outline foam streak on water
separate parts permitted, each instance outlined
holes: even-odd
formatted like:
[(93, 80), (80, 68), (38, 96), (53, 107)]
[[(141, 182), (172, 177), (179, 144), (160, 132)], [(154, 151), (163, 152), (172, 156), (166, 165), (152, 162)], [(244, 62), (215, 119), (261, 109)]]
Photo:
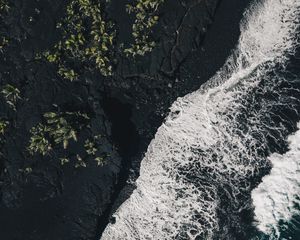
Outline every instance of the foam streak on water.
[(230, 228), (238, 229), (240, 212), (251, 204), (251, 191), (255, 187), (252, 182), (263, 174), (271, 165), (267, 157), (270, 152), (276, 150), (276, 146), (280, 146), (288, 131), (293, 125), (286, 116), (286, 111), (297, 116), (298, 99), (291, 96), (298, 91), (293, 86), (297, 79), (292, 75), (286, 74), (286, 67), (298, 44), (297, 28), (299, 24), (300, 0), (265, 0), (251, 6), (245, 14), (241, 27), (241, 35), (236, 50), (223, 67), (211, 80), (197, 91), (177, 100), (171, 107), (171, 112), (164, 123), (158, 130), (141, 164), (140, 175), (136, 182), (136, 189), (131, 196), (115, 213), (116, 223), (108, 225), (102, 236), (102, 240), (121, 239), (143, 240), (148, 239), (232, 239)]

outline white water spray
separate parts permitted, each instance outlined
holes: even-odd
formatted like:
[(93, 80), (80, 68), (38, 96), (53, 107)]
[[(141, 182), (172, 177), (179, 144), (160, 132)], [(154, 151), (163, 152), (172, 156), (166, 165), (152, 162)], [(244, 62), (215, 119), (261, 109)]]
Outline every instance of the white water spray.
[[(255, 209), (255, 213), (258, 224), (258, 228), (269, 235), (273, 235), (273, 238), (280, 238), (280, 228), (277, 223), (281, 220), (287, 223), (295, 216), (300, 214), (299, 208), (294, 206), (300, 204), (300, 130), (299, 130), (288, 138), (289, 146), (289, 151), (282, 155), (277, 153), (273, 154), (269, 158), (273, 166), (271, 173), (263, 178), (262, 183), (257, 188), (252, 191), (252, 196)], [(300, 122), (297, 126), (300, 128)]]
[[(116, 223), (108, 225), (102, 236), (102, 240), (187, 239), (212, 239), (219, 232), (224, 231), (224, 218), (229, 218), (248, 206), (247, 198), (252, 190), (250, 182), (271, 164), (264, 153), (268, 151), (268, 138), (283, 136), (286, 129), (284, 123), (278, 124), (271, 119), (276, 107), (285, 107), (294, 103), (295, 99), (290, 98), (283, 89), (277, 90), (285, 79), (274, 70), (279, 67), (283, 72), (289, 58), (297, 48), (296, 28), (299, 23), (300, 0), (267, 0), (252, 5), (245, 14), (241, 27), (241, 34), (236, 51), (228, 60), (222, 69), (206, 84), (197, 91), (177, 100), (171, 107), (171, 112), (164, 123), (158, 130), (141, 164), (140, 175), (136, 182), (137, 188), (115, 213)], [(224, 203), (231, 207), (225, 209)], [(222, 202), (226, 197), (226, 203)]]

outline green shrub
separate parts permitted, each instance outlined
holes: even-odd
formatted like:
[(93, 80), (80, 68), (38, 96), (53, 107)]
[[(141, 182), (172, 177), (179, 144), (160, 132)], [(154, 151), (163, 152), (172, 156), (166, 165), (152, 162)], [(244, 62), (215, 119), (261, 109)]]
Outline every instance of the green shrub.
[(37, 126), (32, 128), (30, 131), (31, 135), (30, 142), (28, 149), (28, 150), (32, 156), (33, 155), (36, 153), (43, 154), (41, 155), (46, 155), (52, 148), (50, 143), (46, 137), (46, 134), (49, 130), (50, 129), (46, 126), (42, 124), (38, 124)]
[(5, 133), (7, 128), (9, 124), (9, 122), (4, 120), (0, 119), (0, 135), (4, 135), (4, 133)]
[(61, 165), (65, 165), (65, 164), (70, 162), (69, 158), (65, 157), (61, 158), (60, 157), (60, 161)]
[(1, 93), (5, 99), (7, 104), (12, 108), (15, 110), (16, 110), (16, 105), (18, 100), (21, 99), (20, 94), (20, 93), (19, 89), (9, 84), (6, 84), (2, 89)]
[(3, 53), (5, 48), (5, 47), (9, 45), (9, 37), (7, 31), (7, 23), (4, 22), (5, 18), (6, 19), (10, 9), (9, 2), (10, 4), (9, 0), (0, 0), (0, 53)]
[[(40, 154), (44, 156), (48, 154), (55, 146), (61, 146), (67, 151), (70, 140), (77, 141), (77, 136), (79, 131), (83, 128), (88, 126), (89, 117), (86, 114), (78, 112), (48, 112), (43, 115), (43, 123), (38, 124), (30, 130), (31, 135), (29, 143), (28, 150), (31, 155)], [(82, 158), (78, 153), (75, 154), (66, 152), (64, 157), (59, 158), (61, 166), (69, 163), (71, 158), (75, 159), (75, 168), (83, 167), (87, 166), (85, 159), (90, 158), (94, 159), (97, 163), (98, 166), (103, 166), (106, 162), (106, 158), (100, 150), (101, 141), (100, 143), (101, 135), (97, 135), (85, 140), (84, 145), (79, 147), (84, 149), (86, 153)]]
[(84, 145), (87, 155), (93, 158), (96, 162), (98, 166), (103, 166), (106, 162), (106, 160), (104, 156), (98, 156), (96, 155), (100, 155), (99, 147), (101, 143), (100, 142), (101, 136), (99, 135), (95, 135), (92, 140), (88, 139), (85, 141), (85, 145)]
[(87, 166), (85, 162), (79, 154), (77, 154), (76, 157), (77, 161), (75, 165), (75, 168), (84, 167), (86, 167)]
[(3, 13), (8, 12), (10, 8), (9, 6), (9, 2), (6, 0), (0, 0), (0, 14)]
[(8, 47), (9, 40), (4, 36), (0, 36), (0, 51), (4, 51), (3, 50), (7, 45)]
[(89, 68), (92, 66), (99, 70), (102, 75), (107, 76), (112, 74), (112, 66), (114, 59), (113, 43), (116, 35), (113, 23), (104, 18), (104, 3), (100, 3), (99, 1), (87, 0), (72, 0), (66, 10), (66, 16), (61, 22), (57, 24), (57, 28), (61, 30), (62, 35), (62, 39), (55, 45), (53, 49), (44, 53), (44, 56), (49, 62), (58, 64), (58, 74), (62, 77), (72, 81), (78, 79), (79, 72), (80, 71), (73, 66), (80, 65), (79, 70), (83, 66)]
[[(53, 112), (49, 112), (44, 114), (44, 118), (46, 119), (47, 123), (47, 125), (49, 128), (48, 134), (53, 140), (55, 144), (59, 144), (62, 143), (64, 149), (67, 149), (68, 145), (70, 139), (74, 139), (72, 140), (77, 141), (76, 131), (70, 124), (66, 119), (65, 117), (59, 114)], [(75, 116), (77, 113), (76, 114), (72, 113), (67, 113), (67, 114)]]
[(40, 123), (35, 127), (30, 130), (31, 134), (30, 143), (28, 149), (31, 154), (39, 153), (45, 155), (52, 149), (52, 145), (58, 145), (62, 144), (63, 148), (67, 149), (70, 140), (77, 141), (77, 133), (86, 123), (89, 118), (87, 115), (79, 112), (67, 112), (63, 113), (48, 112), (44, 114), (45, 124)]
[(127, 11), (130, 15), (131, 13), (135, 14), (135, 21), (132, 27), (132, 34), (134, 38), (134, 42), (129, 48), (125, 49), (125, 53), (134, 57), (134, 56), (138, 55), (143, 56), (148, 52), (152, 51), (155, 46), (155, 42), (152, 40), (151, 35), (153, 27), (156, 25), (159, 19), (158, 12), (158, 8), (163, 4), (165, 0), (135, 0), (133, 4), (127, 4)]
[(98, 166), (104, 166), (107, 162), (107, 160), (103, 157), (96, 157), (95, 160), (96, 161)]
[(84, 146), (86, 151), (88, 155), (92, 155), (94, 156), (98, 150), (96, 147), (96, 144), (90, 140), (88, 138), (85, 142), (85, 145)]

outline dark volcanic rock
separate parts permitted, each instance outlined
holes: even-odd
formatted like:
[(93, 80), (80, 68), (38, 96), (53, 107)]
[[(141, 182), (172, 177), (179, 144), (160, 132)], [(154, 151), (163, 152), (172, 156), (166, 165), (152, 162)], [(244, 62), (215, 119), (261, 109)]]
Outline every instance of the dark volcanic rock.
[[(55, 24), (62, 15), (65, 5), (64, 1), (14, 1), (10, 12), (1, 26), (1, 31), (10, 39), (10, 43), (6, 51), (1, 53), (0, 67), (1, 75), (0, 83), (1, 87), (8, 83), (18, 87), (21, 93), (21, 97), (14, 111), (7, 105), (4, 98), (0, 97), (0, 117), (9, 120), (10, 125), (1, 148), (0, 154), (2, 169), (0, 177), (0, 231), (1, 239), (9, 240), (38, 239), (59, 239), (63, 240), (72, 239), (92, 239), (96, 237), (99, 220), (112, 200), (111, 196), (115, 191), (114, 187), (117, 182), (122, 163), (118, 153), (111, 138), (111, 124), (103, 110), (100, 104), (102, 87), (104, 78), (96, 74), (86, 74), (81, 82), (69, 82), (58, 78), (55, 68), (48, 63), (34, 59), (37, 53), (53, 44), (58, 36), (55, 29)], [(101, 134), (101, 150), (108, 155), (107, 164), (99, 168), (94, 161), (89, 160), (86, 168), (74, 168), (73, 164), (61, 166), (58, 159), (64, 155), (62, 147), (54, 148), (50, 155), (43, 157), (39, 156), (31, 157), (26, 150), (30, 136), (29, 130), (41, 121), (43, 113), (56, 110), (63, 111), (79, 111), (88, 113), (91, 117), (90, 128), (81, 131), (78, 137), (78, 142), (70, 142), (70, 152), (75, 154), (80, 153), (79, 146), (83, 146), (85, 137)], [(25, 172), (29, 167), (31, 172)]]
[[(248, 1), (232, 0), (223, 0), (217, 12), (217, 22), (211, 26), (220, 0), (167, 0), (160, 10), (160, 20), (153, 33), (153, 37), (157, 42), (157, 46), (150, 54), (132, 59), (119, 55), (114, 75), (110, 77), (104, 77), (96, 72), (84, 72), (78, 81), (70, 82), (59, 77), (53, 64), (35, 58), (36, 54), (51, 47), (60, 37), (55, 26), (64, 13), (67, 1), (55, 0), (15, 0), (8, 15), (1, 21), (0, 32), (11, 40), (6, 50), (0, 52), (0, 88), (8, 83), (20, 88), (22, 98), (16, 106), (17, 111), (13, 111), (6, 103), (4, 98), (0, 96), (0, 117), (11, 121), (3, 143), (0, 142), (0, 238), (6, 240), (55, 240), (98, 239), (109, 220), (111, 212), (124, 201), (133, 189), (132, 185), (126, 183), (127, 179), (137, 177), (139, 165), (144, 151), (167, 113), (170, 105), (176, 98), (196, 89), (212, 75), (223, 63), (236, 41), (235, 35), (228, 36), (232, 29), (236, 29), (243, 9)], [(99, 168), (93, 160), (86, 159), (88, 167), (75, 169), (72, 164), (61, 166), (59, 160), (65, 153), (63, 147), (55, 147), (50, 155), (31, 157), (26, 149), (30, 136), (29, 130), (42, 120), (43, 113), (50, 111), (78, 111), (86, 113), (90, 116), (90, 127), (80, 131), (77, 142), (70, 142), (70, 155), (82, 154), (84, 140), (93, 135), (101, 135), (101, 151), (107, 155), (107, 164)], [(128, 44), (132, 41), (131, 30), (133, 18), (125, 13), (125, 5), (131, 1), (113, 0), (107, 8), (107, 14), (116, 23), (118, 35), (116, 45), (123, 43)], [(229, 41), (218, 39), (221, 31)], [(218, 57), (212, 56), (220, 51)], [(235, 9), (229, 9), (235, 4)], [(229, 28), (224, 30), (224, 24)]]

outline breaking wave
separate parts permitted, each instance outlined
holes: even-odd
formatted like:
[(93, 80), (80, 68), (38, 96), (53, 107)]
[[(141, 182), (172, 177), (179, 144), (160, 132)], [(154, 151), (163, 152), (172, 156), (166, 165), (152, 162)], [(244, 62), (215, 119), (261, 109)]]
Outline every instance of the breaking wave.
[[(136, 182), (136, 189), (114, 214), (116, 222), (108, 225), (102, 236), (102, 240), (121, 239), (139, 240), (150, 239), (236, 239), (236, 234), (242, 236), (247, 224), (243, 225), (243, 213), (252, 207), (251, 192), (258, 184), (263, 176), (269, 172), (273, 163), (274, 167), (270, 176), (276, 171), (276, 154), (268, 158), (271, 152), (282, 152), (286, 136), (296, 129), (296, 121), (300, 104), (297, 95), (299, 91), (299, 77), (288, 68), (289, 62), (294, 55), (299, 44), (299, 33), (300, 0), (266, 0), (253, 3), (245, 13), (241, 26), (241, 34), (235, 51), (218, 73), (197, 91), (178, 99), (171, 107), (171, 111), (164, 124), (160, 127), (151, 143), (141, 164), (140, 175)], [(260, 230), (265, 231), (265, 220), (259, 205), (263, 195), (253, 200), (257, 207), (255, 211)], [(260, 191), (268, 181), (267, 176), (256, 192)], [(275, 207), (263, 210), (273, 212)]]
[[(289, 144), (289, 151), (283, 154), (276, 153), (271, 155), (269, 159), (273, 166), (270, 175), (264, 177), (262, 183), (257, 188), (252, 191), (252, 196), (255, 207), (255, 213), (258, 223), (258, 227), (262, 232), (266, 233), (274, 239), (279, 239), (281, 230), (283, 227), (283, 231), (287, 227), (287, 223), (296, 215), (300, 214), (299, 205), (300, 207), (300, 122), (298, 125), (299, 130), (293, 135), (289, 136), (288, 140)], [(281, 220), (284, 224), (280, 226), (279, 223)]]

